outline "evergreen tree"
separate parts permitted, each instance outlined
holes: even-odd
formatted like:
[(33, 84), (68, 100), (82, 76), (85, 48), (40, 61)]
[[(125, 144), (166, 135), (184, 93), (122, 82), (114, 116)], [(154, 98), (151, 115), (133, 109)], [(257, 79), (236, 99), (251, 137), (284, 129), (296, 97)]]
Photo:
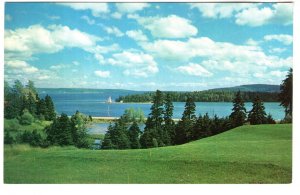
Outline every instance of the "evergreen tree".
[(67, 145), (73, 145), (72, 132), (72, 126), (71, 122), (69, 118), (66, 114), (62, 113), (61, 116), (56, 119), (54, 119), (52, 124), (48, 127), (46, 127), (45, 131), (47, 135), (47, 140), (50, 141), (51, 144), (57, 144), (62, 146)]
[(49, 95), (46, 95), (45, 100), (46, 111), (45, 115), (45, 119), (49, 121), (53, 120), (56, 116), (54, 105), (52, 99)]
[(117, 146), (113, 145), (111, 138), (111, 134), (113, 130), (114, 132), (114, 129), (112, 125), (110, 124), (104, 138), (101, 148), (104, 149), (115, 149), (116, 147)]
[(251, 125), (262, 124), (266, 123), (266, 115), (265, 108), (259, 97), (257, 96), (254, 101), (252, 106), (252, 110), (249, 112), (248, 119)]
[[(144, 133), (148, 133), (146, 134), (147, 139), (144, 140), (151, 140), (155, 139), (158, 144), (158, 146), (164, 146), (163, 139), (163, 125), (162, 127), (163, 119), (163, 115), (164, 111), (163, 106), (163, 95), (161, 91), (157, 90), (154, 97), (153, 98), (153, 103), (151, 107), (151, 111), (147, 119), (146, 124), (144, 131)], [(150, 142), (146, 141), (144, 143), (144, 141), (140, 143), (142, 144), (147, 143), (147, 145), (142, 145), (143, 148), (154, 147), (154, 145), (151, 145)]]
[(88, 120), (86, 116), (80, 113), (78, 112), (80, 111), (76, 111), (76, 113), (71, 117), (72, 135), (72, 139), (75, 146), (79, 148), (86, 148), (88, 147), (87, 132), (87, 122)]
[(139, 140), (139, 136), (141, 132), (139, 127), (137, 123), (135, 122), (133, 122), (133, 123), (129, 129), (129, 135), (130, 145), (132, 149), (137, 149), (141, 148), (140, 142)]
[(234, 97), (233, 103), (233, 107), (232, 111), (233, 111), (230, 116), (231, 122), (232, 120), (232, 125), (233, 127), (242, 126), (244, 123), (246, 119), (246, 108), (245, 108), (243, 99), (242, 99), (240, 91), (238, 91), (235, 98)]
[(276, 122), (273, 118), (271, 114), (269, 113), (267, 117), (266, 122), (268, 124), (276, 124)]
[(29, 92), (28, 97), (27, 104), (28, 108), (27, 108), (29, 112), (33, 115), (36, 115), (37, 109), (37, 104), (36, 100), (34, 96), (35, 96), (33, 93)]
[(290, 118), (290, 120), (292, 119), (293, 101), (293, 70), (292, 67), (289, 71), (287, 76), (285, 77), (287, 78), (283, 80), (281, 85), (280, 86), (280, 90), (279, 99), (281, 103), (280, 105), (284, 107), (285, 109), (285, 111), (286, 119)]
[(175, 124), (172, 118), (173, 116), (173, 111), (174, 107), (172, 102), (171, 100), (171, 96), (168, 94), (167, 93), (165, 100), (164, 106), (165, 110), (164, 115), (163, 137), (163, 141), (165, 144), (166, 145), (173, 145), (175, 142)]
[(200, 115), (197, 120), (194, 127), (193, 132), (194, 130), (193, 137), (195, 140), (198, 139), (204, 138), (209, 136), (213, 133), (211, 133), (212, 122), (209, 117), (208, 114), (207, 112), (203, 117)]
[(196, 106), (192, 97), (190, 95), (187, 99), (185, 106), (185, 110), (184, 111), (181, 119), (176, 126), (175, 133), (175, 143), (178, 144), (182, 144), (187, 142), (193, 139), (193, 128), (196, 121), (196, 116), (195, 114)]
[(37, 104), (37, 115), (44, 120), (46, 115), (47, 115), (47, 109), (46, 104), (44, 99), (40, 99)]

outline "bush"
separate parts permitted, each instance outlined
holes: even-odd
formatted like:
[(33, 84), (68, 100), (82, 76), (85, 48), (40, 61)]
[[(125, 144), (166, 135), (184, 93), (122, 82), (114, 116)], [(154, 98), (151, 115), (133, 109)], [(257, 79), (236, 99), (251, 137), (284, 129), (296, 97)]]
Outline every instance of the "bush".
[(4, 137), (4, 144), (11, 144), (15, 143), (15, 139), (12, 137), (8, 131), (6, 131)]
[(20, 125), (18, 119), (15, 118), (10, 120), (5, 120), (5, 130), (12, 131), (18, 131), (20, 129)]
[(25, 125), (29, 125), (33, 123), (34, 121), (34, 117), (30, 114), (28, 110), (24, 110), (23, 114), (20, 118), (19, 120), (20, 124)]

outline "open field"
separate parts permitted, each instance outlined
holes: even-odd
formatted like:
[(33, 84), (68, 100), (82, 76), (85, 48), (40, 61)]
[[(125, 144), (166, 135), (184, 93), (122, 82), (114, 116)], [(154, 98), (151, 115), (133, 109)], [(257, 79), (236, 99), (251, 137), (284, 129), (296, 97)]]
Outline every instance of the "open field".
[(292, 125), (281, 124), (273, 125), (243, 126), (215, 136), (178, 146), (159, 148), (135, 150), (118, 150), (102, 151), (78, 149), (71, 147), (61, 148), (57, 147), (53, 147), (46, 149), (34, 148), (24, 145), (19, 145), (11, 147), (6, 145), (4, 149), (4, 182), (7, 183), (290, 183), (292, 176)]

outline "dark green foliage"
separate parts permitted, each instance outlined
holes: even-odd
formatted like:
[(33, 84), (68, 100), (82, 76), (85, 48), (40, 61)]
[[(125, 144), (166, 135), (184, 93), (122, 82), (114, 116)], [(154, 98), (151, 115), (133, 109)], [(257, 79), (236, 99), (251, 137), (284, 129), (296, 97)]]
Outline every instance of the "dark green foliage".
[(77, 111), (70, 119), (67, 115), (63, 113), (58, 117), (54, 119), (52, 124), (44, 129), (47, 135), (47, 141), (49, 141), (49, 144), (54, 145), (58, 145), (62, 146), (69, 145), (74, 145), (79, 148), (88, 148), (89, 146), (87, 138), (87, 125), (88, 119), (89, 118)]
[(182, 116), (181, 120), (178, 123), (175, 130), (175, 143), (178, 144), (182, 144), (187, 142), (193, 140), (193, 130), (196, 120), (195, 109), (196, 111), (196, 106), (192, 97), (188, 97), (185, 105), (185, 109)]
[(261, 124), (265, 124), (267, 119), (266, 116), (265, 108), (262, 102), (259, 97), (256, 97), (254, 101), (252, 106), (252, 110), (249, 112), (248, 119), (251, 125)]
[(289, 71), (288, 76), (287, 74), (286, 79), (283, 80), (281, 86), (280, 84), (280, 88), (279, 99), (281, 103), (280, 105), (284, 107), (285, 109), (286, 118), (291, 118), (286, 120), (288, 120), (292, 121), (292, 117), (293, 101), (293, 71), (292, 67)]
[(62, 113), (61, 116), (54, 119), (52, 124), (48, 127), (45, 128), (45, 131), (47, 135), (47, 140), (53, 145), (57, 145), (55, 144), (62, 146), (67, 145), (71, 145), (73, 144), (72, 133), (72, 125), (70, 120), (66, 114)]
[(71, 118), (72, 134), (72, 138), (75, 146), (79, 148), (88, 148), (89, 146), (87, 138), (87, 127), (86, 125), (88, 121), (88, 118), (84, 115), (80, 113), (78, 112), (80, 111), (76, 111), (76, 112)]
[(200, 115), (197, 120), (193, 130), (193, 139), (195, 140), (207, 137), (211, 135), (212, 135), (211, 128), (212, 130), (212, 125), (217, 125), (217, 118), (214, 118), (214, 120), (211, 120), (208, 115), (207, 112), (203, 117)]
[(20, 81), (16, 80), (14, 85), (11, 88), (7, 82), (5, 82), (4, 97), (5, 97), (4, 108), (4, 117), (8, 119), (17, 118), (23, 115), (24, 110), (27, 110), (31, 115), (40, 119), (45, 119), (49, 121), (53, 120), (56, 116), (54, 105), (50, 96), (48, 94), (44, 99), (40, 99), (37, 93), (37, 91), (32, 81), (28, 81), (28, 84), (24, 87)]
[(15, 142), (14, 138), (12, 137), (9, 131), (5, 131), (4, 138), (4, 144), (14, 144)]
[(108, 130), (106, 134), (105, 135), (102, 145), (102, 149), (116, 149), (116, 147), (117, 146), (113, 145), (111, 138), (111, 134), (113, 127), (111, 124), (108, 128)]
[(132, 149), (137, 149), (141, 148), (141, 147), (140, 143), (139, 138), (141, 132), (137, 123), (135, 122), (133, 122), (133, 123), (129, 129), (129, 137), (130, 145)]
[(46, 95), (45, 100), (46, 111), (44, 115), (46, 120), (49, 120), (50, 121), (55, 119), (56, 115), (54, 105), (52, 99), (49, 95)]
[(43, 142), (44, 143), (42, 138), (40, 134), (35, 130), (34, 130), (31, 132), (25, 131), (21, 136), (21, 142), (25, 143), (29, 143), (32, 146), (41, 146)]
[[(169, 95), (171, 99), (172, 102), (185, 102), (188, 96), (191, 96), (194, 100), (196, 102), (232, 102), (235, 97), (236, 91), (234, 91), (219, 89), (221, 90), (208, 90), (204, 91), (184, 92), (164, 92), (164, 96)], [(247, 102), (253, 101), (256, 96), (259, 95), (262, 99), (263, 101), (268, 102), (274, 102), (278, 101), (278, 92), (265, 92), (244, 91), (240, 93), (243, 100)], [(120, 101), (127, 102), (150, 102), (152, 101), (154, 96), (155, 96), (155, 92), (146, 92), (142, 94), (136, 94), (124, 96), (121, 96), (115, 100), (118, 102)]]
[(23, 111), (23, 113), (19, 120), (19, 123), (23, 125), (29, 125), (33, 123), (34, 122), (34, 118), (30, 112), (26, 109)]
[(246, 110), (243, 99), (242, 99), (240, 91), (238, 91), (235, 98), (234, 98), (233, 102), (233, 106), (232, 111), (233, 111), (230, 116), (230, 118), (232, 122), (233, 127), (235, 127), (243, 125), (246, 119)]
[(164, 117), (163, 134), (163, 141), (165, 144), (166, 145), (173, 145), (175, 142), (175, 124), (172, 118), (173, 116), (173, 111), (174, 107), (169, 94), (167, 94), (165, 99), (164, 106), (165, 111), (164, 113)]
[(271, 114), (269, 113), (266, 119), (266, 123), (269, 124), (276, 124), (276, 122), (273, 118)]
[(125, 118), (121, 117), (117, 122), (112, 125), (110, 125), (104, 139), (102, 146), (103, 149), (129, 149), (131, 144), (130, 141), (128, 133), (128, 126), (127, 126)]
[(161, 91), (157, 90), (154, 97), (153, 98), (153, 103), (151, 107), (151, 111), (147, 119), (146, 124), (144, 131), (144, 133), (147, 133), (147, 138), (146, 140), (141, 142), (143, 148), (155, 147), (154, 146), (153, 144), (151, 147), (151, 142), (148, 140), (153, 140), (155, 137), (157, 144), (158, 142), (158, 146), (164, 146), (165, 144), (163, 138), (164, 132), (163, 127), (164, 107), (163, 109), (164, 99), (163, 94)]

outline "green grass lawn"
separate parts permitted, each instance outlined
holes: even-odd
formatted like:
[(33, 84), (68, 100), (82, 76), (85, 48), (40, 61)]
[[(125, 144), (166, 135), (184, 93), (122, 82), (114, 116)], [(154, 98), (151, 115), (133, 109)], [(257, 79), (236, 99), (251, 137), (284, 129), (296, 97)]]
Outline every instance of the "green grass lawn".
[(102, 151), (78, 149), (71, 147), (61, 148), (57, 147), (53, 147), (46, 149), (34, 148), (24, 145), (18, 145), (13, 147), (5, 146), (4, 151), (4, 179), (5, 183), (290, 183), (292, 176), (292, 125), (281, 124), (271, 125), (243, 126), (218, 135), (186, 144), (177, 146), (139, 150), (118, 150)]

